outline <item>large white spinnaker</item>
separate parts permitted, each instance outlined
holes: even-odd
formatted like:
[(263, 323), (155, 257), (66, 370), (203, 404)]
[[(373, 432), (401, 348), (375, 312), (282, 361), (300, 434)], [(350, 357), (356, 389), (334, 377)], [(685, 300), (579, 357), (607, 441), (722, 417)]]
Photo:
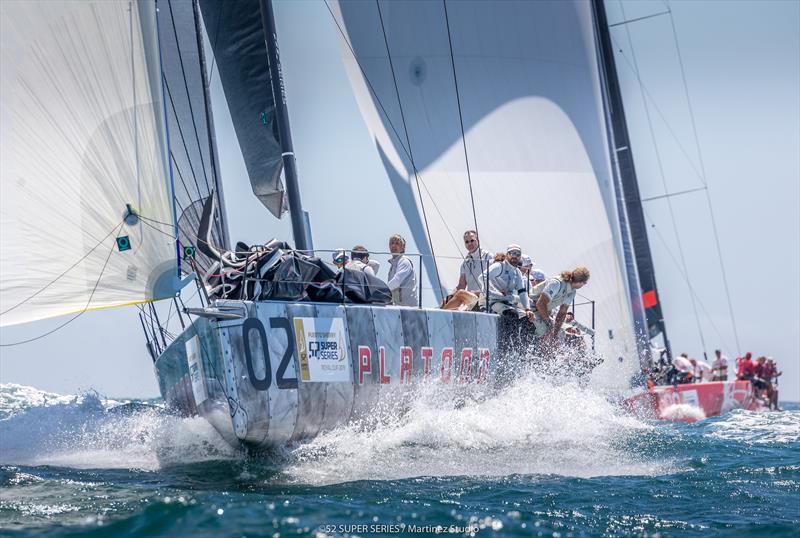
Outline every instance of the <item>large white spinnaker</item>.
[[(411, 227), (418, 229), (417, 245), (428, 242), (435, 257), (439, 278), (446, 290), (454, 288), (463, 251), (462, 232), (477, 226), (484, 247), (499, 252), (509, 243), (517, 243), (550, 275), (584, 264), (592, 271), (591, 283), (581, 294), (596, 301), (597, 347), (607, 356), (637, 353), (622, 254), (591, 6), (586, 1), (530, 2), (479, 1), (459, 2), (380, 1), (373, 3), (339, 1), (333, 12), (343, 30), (342, 53), (360, 107), (399, 200), (415, 200), (404, 211)], [(590, 310), (585, 306), (577, 309), (577, 318), (589, 322)], [(427, 227), (416, 215), (427, 217)]]
[[(155, 5), (153, 1), (4, 1), (0, 3), (2, 49), (0, 106), (2, 110), (0, 121), (0, 325), (8, 325), (91, 309), (141, 302), (171, 296), (178, 276), (172, 192), (170, 188)], [(125, 218), (129, 206), (140, 218)]]

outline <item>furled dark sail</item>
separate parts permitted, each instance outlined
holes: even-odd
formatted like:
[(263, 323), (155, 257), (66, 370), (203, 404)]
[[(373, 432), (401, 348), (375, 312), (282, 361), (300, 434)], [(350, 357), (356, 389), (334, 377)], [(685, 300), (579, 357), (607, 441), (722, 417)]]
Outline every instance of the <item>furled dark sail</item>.
[[(166, 109), (170, 147), (170, 154), (175, 191), (176, 215), (181, 247), (185, 249), (196, 246), (198, 230), (203, 204), (211, 194), (220, 192), (220, 179), (213, 139), (213, 120), (208, 102), (203, 51), (197, 45), (203, 41), (197, 37), (202, 27), (192, 1), (178, 0), (165, 0), (159, 3), (158, 17)], [(216, 245), (227, 248), (229, 240), (225, 223), (224, 207), (216, 193), (217, 198), (216, 211), (211, 232), (212, 239)], [(196, 250), (196, 261), (200, 270), (207, 270), (213, 262)], [(184, 272), (192, 271), (189, 263), (181, 265)], [(188, 253), (184, 250), (181, 255), (185, 257)]]
[(255, 196), (278, 218), (286, 211), (284, 188), (281, 178), (282, 156), (275, 119), (275, 108), (259, 0), (200, 0), (202, 15), (212, 47), (236, 134)]

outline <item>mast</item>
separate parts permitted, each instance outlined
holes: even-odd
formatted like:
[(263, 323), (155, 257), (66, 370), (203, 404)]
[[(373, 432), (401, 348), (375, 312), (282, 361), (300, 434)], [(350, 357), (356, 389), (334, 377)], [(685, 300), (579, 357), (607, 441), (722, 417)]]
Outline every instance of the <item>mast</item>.
[(598, 47), (604, 73), (605, 88), (609, 105), (608, 115), (610, 119), (614, 145), (612, 159), (617, 163), (624, 200), (624, 213), (620, 215), (621, 220), (627, 217), (627, 225), (622, 230), (623, 236), (629, 232), (632, 243), (639, 283), (642, 297), (631, 297), (633, 303), (643, 304), (645, 310), (650, 338), (661, 332), (668, 357), (672, 356), (656, 284), (654, 266), (649, 242), (627, 126), (622, 98), (604, 4), (604, 0), (592, 0), (599, 42)]
[(272, 0), (260, 0), (260, 7), (268, 57), (272, 91), (275, 105), (275, 116), (282, 153), (282, 158), (285, 175), (290, 214), (295, 246), (299, 250), (311, 250), (310, 232), (306, 225), (301, 201), (294, 154), (282, 75), (274, 15), (272, 5)]
[(209, 85), (210, 81), (207, 74), (207, 67), (203, 37), (200, 21), (201, 17), (199, 4), (199, 0), (192, 0), (194, 20), (197, 39), (198, 54), (203, 86), (203, 93), (208, 131), (208, 140), (211, 151), (211, 164), (216, 196), (219, 201), (218, 209), (221, 228), (223, 247), (230, 248), (230, 239), (221, 178), (218, 164), (219, 160), (215, 134), (213, 115), (211, 106)]

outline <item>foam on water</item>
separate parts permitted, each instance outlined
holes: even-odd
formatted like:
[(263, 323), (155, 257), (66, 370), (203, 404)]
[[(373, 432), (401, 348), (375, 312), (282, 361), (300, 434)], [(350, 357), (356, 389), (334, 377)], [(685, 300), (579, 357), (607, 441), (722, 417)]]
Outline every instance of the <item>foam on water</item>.
[(387, 417), (376, 426), (366, 428), (361, 424), (352, 424), (324, 434), (294, 449), (289, 455), (291, 461), (286, 471), (293, 480), (303, 483), (322, 484), (367, 479), (398, 479), (419, 476), (550, 474), (581, 477), (612, 475), (647, 475), (671, 472), (672, 462), (646, 460), (627, 449), (627, 443), (632, 439), (652, 432), (653, 426), (621, 413), (604, 395), (571, 383), (554, 384), (531, 375), (516, 382), (501, 393), (490, 398), (464, 402), (458, 399), (443, 400), (434, 390), (417, 398), (409, 411), (400, 417)]
[(768, 412), (747, 411), (739, 409), (722, 416), (708, 425), (711, 437), (745, 443), (764, 445), (789, 445), (800, 446), (800, 414), (796, 411)]
[(665, 419), (674, 421), (687, 420), (699, 421), (706, 418), (705, 412), (701, 408), (688, 404), (675, 404), (665, 408), (662, 414)]
[(119, 413), (121, 402), (102, 398), (92, 391), (76, 396), (63, 396), (46, 393), (30, 387), (2, 384), (0, 391), (6, 417), (0, 421), (0, 464), (25, 465), (50, 465), (79, 468), (133, 469), (154, 470), (165, 464), (191, 462), (238, 457), (238, 452), (231, 448), (206, 421), (200, 418), (182, 418), (166, 413), (161, 407), (149, 406)]

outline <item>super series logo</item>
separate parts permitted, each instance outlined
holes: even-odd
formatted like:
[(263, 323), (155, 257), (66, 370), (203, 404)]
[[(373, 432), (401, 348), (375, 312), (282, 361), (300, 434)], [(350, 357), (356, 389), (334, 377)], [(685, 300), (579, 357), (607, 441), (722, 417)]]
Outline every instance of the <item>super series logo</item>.
[(308, 382), (324, 382), (349, 381), (351, 373), (347, 359), (347, 349), (345, 345), (343, 322), (341, 318), (298, 318), (293, 319), (294, 324), (300, 371), (300, 380)]
[(344, 348), (340, 346), (341, 342), (337, 340), (337, 334), (330, 332), (316, 333), (318, 332), (312, 332), (307, 334), (308, 340), (308, 353), (310, 358), (314, 358), (322, 360), (335, 361), (344, 361)]

